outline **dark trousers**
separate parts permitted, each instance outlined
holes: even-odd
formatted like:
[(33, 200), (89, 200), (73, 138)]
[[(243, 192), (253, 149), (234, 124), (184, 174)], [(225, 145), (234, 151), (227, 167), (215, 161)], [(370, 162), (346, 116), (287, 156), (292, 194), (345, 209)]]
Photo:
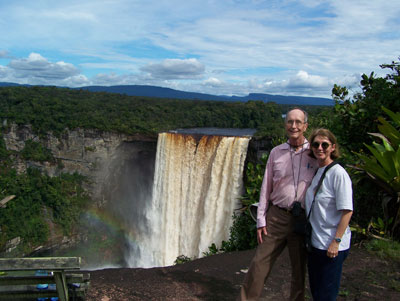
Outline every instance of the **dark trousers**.
[(309, 279), (310, 287), (313, 298), (314, 301), (332, 301), (336, 300), (339, 290), (343, 263), (350, 250), (340, 251), (337, 257), (331, 258), (327, 256), (327, 251), (313, 248), (312, 252), (308, 253), (308, 262), (307, 260)]
[(264, 287), (264, 283), (268, 277), (275, 262), (286, 246), (288, 247), (292, 270), (291, 281), (291, 287), (290, 300), (304, 301), (305, 289), (306, 257), (306, 251), (304, 245), (304, 236), (293, 232), (294, 220), (292, 214), (282, 210), (275, 206), (271, 205), (267, 213), (267, 236), (263, 235), (263, 243), (258, 246), (256, 253), (250, 265), (248, 272), (245, 277), (244, 282), (241, 288), (239, 299), (243, 301), (258, 300)]

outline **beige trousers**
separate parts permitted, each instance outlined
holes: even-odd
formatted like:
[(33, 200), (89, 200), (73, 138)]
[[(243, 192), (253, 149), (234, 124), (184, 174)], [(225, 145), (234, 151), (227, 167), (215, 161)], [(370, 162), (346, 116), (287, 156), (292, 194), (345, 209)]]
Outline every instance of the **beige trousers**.
[(292, 270), (290, 300), (299, 300), (304, 301), (305, 291), (306, 255), (303, 236), (293, 233), (293, 227), (294, 219), (291, 213), (285, 211), (271, 204), (267, 213), (267, 236), (263, 235), (263, 243), (258, 246), (254, 257), (250, 265), (248, 272), (245, 277), (240, 293), (239, 300), (258, 300), (263, 290), (264, 284), (270, 273), (273, 265), (286, 246), (288, 247)]

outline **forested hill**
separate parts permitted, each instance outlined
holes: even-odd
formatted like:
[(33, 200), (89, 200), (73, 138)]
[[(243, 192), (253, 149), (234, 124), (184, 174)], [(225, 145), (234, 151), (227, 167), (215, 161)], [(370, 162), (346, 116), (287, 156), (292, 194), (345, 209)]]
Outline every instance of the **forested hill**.
[[(305, 105), (317, 105), (330, 106), (334, 105), (334, 101), (328, 98), (293, 96), (274, 95), (261, 93), (251, 93), (246, 96), (236, 96), (216, 95), (182, 91), (168, 88), (146, 85), (117, 85), (115, 86), (88, 86), (77, 88), (95, 92), (102, 92), (117, 93), (132, 96), (139, 96), (163, 98), (183, 99), (194, 100), (225, 101), (235, 101), (246, 102), (250, 100), (257, 100), (265, 102), (274, 102), (280, 104), (296, 105), (300, 106)], [(0, 82), (0, 86), (18, 86), (18, 84), (10, 83), (4, 83)]]
[(313, 97), (291, 96), (274, 95), (261, 93), (251, 93), (246, 96), (233, 96), (215, 95), (182, 91), (166, 88), (154, 86), (134, 85), (126, 85), (124, 86), (90, 86), (80, 88), (82, 89), (86, 89), (90, 91), (119, 93), (134, 96), (141, 96), (167, 98), (183, 99), (204, 100), (227, 101), (236, 101), (245, 102), (251, 100), (257, 100), (265, 102), (274, 102), (279, 104), (298, 105), (321, 105), (330, 106), (334, 105), (333, 99)]
[[(18, 86), (16, 87), (0, 87), (0, 117), (2, 121), (7, 120), (8, 124), (12, 122), (19, 124), (31, 124), (35, 132), (42, 134), (52, 131), (55, 135), (62, 133), (65, 128), (74, 129), (80, 127), (120, 132), (128, 134), (139, 133), (155, 135), (159, 132), (179, 128), (203, 127), (240, 128), (253, 128), (258, 130), (258, 135), (283, 136), (282, 121), (282, 113), (286, 112), (288, 106), (281, 105), (271, 102), (266, 103), (261, 101), (235, 102), (184, 100), (129, 96), (120, 94), (63, 88), (36, 86)], [(310, 106), (306, 110), (318, 112), (332, 107)]]

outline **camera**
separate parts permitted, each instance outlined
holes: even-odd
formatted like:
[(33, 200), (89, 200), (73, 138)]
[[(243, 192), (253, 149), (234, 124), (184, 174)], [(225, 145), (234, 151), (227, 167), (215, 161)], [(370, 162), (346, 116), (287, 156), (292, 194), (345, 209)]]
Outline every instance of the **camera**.
[(294, 217), (299, 217), (301, 215), (302, 211), (301, 203), (297, 201), (295, 202), (294, 202), (291, 212)]

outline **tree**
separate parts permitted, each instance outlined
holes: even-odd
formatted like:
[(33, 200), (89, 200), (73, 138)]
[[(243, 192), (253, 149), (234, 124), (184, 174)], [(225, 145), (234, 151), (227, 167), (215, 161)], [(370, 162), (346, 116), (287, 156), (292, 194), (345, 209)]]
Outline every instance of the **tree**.
[[(393, 112), (400, 112), (400, 62), (393, 62), (390, 64), (383, 64), (379, 67), (383, 69), (388, 69), (389, 73), (384, 77), (377, 77), (372, 71), (369, 75), (363, 74), (361, 77), (360, 84), (362, 91), (349, 98), (348, 89), (334, 84), (332, 91), (332, 96), (336, 102), (333, 114), (328, 126), (337, 137), (343, 154), (341, 160), (344, 165), (349, 166), (353, 165), (362, 166), (361, 158), (368, 158), (372, 148), (374, 152), (379, 152), (374, 143), (375, 136), (368, 133), (378, 133), (382, 123), (383, 118), (379, 116), (385, 115), (384, 107)], [(359, 177), (360, 171), (355, 169), (347, 168), (352, 178), (353, 184), (354, 208), (356, 209), (353, 215), (353, 220), (359, 223), (361, 227), (368, 225), (372, 218), (380, 218), (382, 211), (376, 200), (385, 198), (382, 193), (386, 191), (376, 180), (375, 185), (371, 185), (371, 181), (367, 178), (363, 176)]]
[[(372, 155), (357, 154), (362, 161), (356, 166), (365, 171), (368, 176), (375, 182), (383, 188), (387, 195), (394, 199), (398, 207), (394, 216), (394, 223), (392, 229), (392, 234), (400, 223), (400, 206), (398, 206), (400, 199), (400, 131), (396, 128), (400, 128), (400, 112), (395, 113), (383, 107), (382, 110), (386, 112), (391, 118), (395, 126), (391, 124), (382, 117), (379, 117), (380, 124), (378, 127), (380, 133), (370, 133), (371, 136), (377, 137), (381, 140), (381, 144), (374, 141), (372, 145), (366, 145)], [(388, 224), (392, 217), (388, 210), (384, 210), (386, 222)], [(384, 198), (384, 200), (390, 200), (390, 198)], [(384, 209), (386, 204), (383, 205)]]
[(364, 143), (367, 138), (367, 144), (372, 143), (372, 137), (369, 137), (368, 132), (378, 132), (378, 117), (383, 114), (382, 107), (383, 106), (392, 111), (396, 112), (400, 110), (400, 62), (393, 62), (390, 64), (384, 64), (380, 66), (383, 69), (390, 69), (391, 71), (385, 78), (375, 77), (373, 71), (369, 76), (363, 73), (360, 83), (363, 92), (354, 95), (352, 99), (348, 98), (348, 91), (346, 87), (335, 85), (332, 90), (332, 97), (336, 102), (334, 116), (330, 127), (338, 137), (339, 141), (342, 141), (342, 145), (349, 155), (353, 151), (367, 151)]

